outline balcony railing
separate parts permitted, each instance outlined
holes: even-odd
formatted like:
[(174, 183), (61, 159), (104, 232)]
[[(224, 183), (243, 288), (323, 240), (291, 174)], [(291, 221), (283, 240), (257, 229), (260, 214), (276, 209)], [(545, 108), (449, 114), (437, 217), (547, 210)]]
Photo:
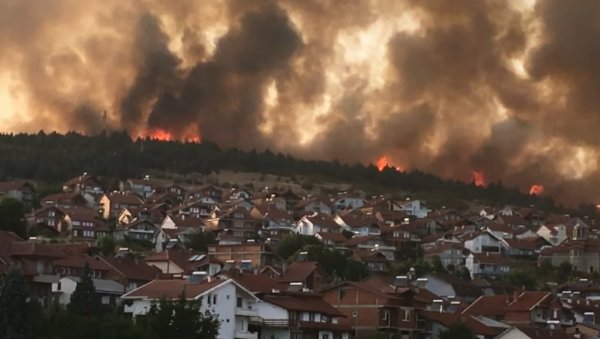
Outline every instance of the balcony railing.
[(250, 319), (250, 323), (253, 324), (268, 327), (289, 327), (294, 326), (296, 325), (296, 321), (287, 319), (266, 319), (259, 317), (255, 316), (251, 316)]

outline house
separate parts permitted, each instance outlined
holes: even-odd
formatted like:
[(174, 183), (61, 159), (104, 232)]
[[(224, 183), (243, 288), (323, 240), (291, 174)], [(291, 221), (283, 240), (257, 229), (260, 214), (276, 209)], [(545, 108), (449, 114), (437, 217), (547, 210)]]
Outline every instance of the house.
[(113, 236), (115, 240), (119, 241), (123, 240), (127, 237), (133, 239), (150, 242), (150, 243), (154, 244), (157, 238), (156, 236), (159, 231), (159, 227), (155, 224), (147, 220), (138, 220), (129, 224), (121, 225), (113, 232)]
[(454, 275), (429, 273), (420, 278), (424, 288), (440, 298), (446, 299), (451, 298), (467, 302), (471, 302), (483, 295), (487, 293), (486, 288), (487, 287), (476, 284), (472, 281), (463, 280)]
[[(385, 337), (396, 335), (400, 338), (413, 338), (416, 334), (416, 314), (412, 305), (410, 288), (403, 286), (397, 286), (390, 284), (384, 287), (374, 286), (366, 282), (355, 282), (345, 281), (328, 288), (322, 291), (323, 300), (336, 308), (346, 316), (346, 321), (352, 328), (356, 335), (360, 337), (367, 337), (379, 334)], [(388, 294), (385, 289), (389, 290)]]
[[(48, 206), (34, 212), (31, 219), (33, 225), (42, 226), (46, 228), (54, 230), (57, 233), (67, 232), (67, 233), (71, 231), (70, 226), (70, 220), (67, 219), (67, 214), (61, 209), (57, 207), (53, 206)], [(38, 227), (38, 231), (39, 229), (42, 227)]]
[(499, 254), (493, 254), (489, 252), (484, 253), (471, 253), (467, 256), (465, 264), (470, 273), (472, 278), (481, 277), (481, 276), (494, 277), (504, 274), (510, 271), (510, 263), (505, 257)]
[(92, 257), (86, 254), (80, 255), (69, 255), (53, 261), (54, 273), (62, 277), (77, 277), (81, 276), (83, 270), (86, 265), (88, 265), (90, 269), (90, 274), (92, 278), (104, 279), (108, 278), (109, 273), (111, 269), (105, 262), (100, 260), (96, 257)]
[(272, 293), (263, 296), (261, 302), (257, 304), (258, 318), (250, 324), (258, 330), (260, 338), (330, 338), (349, 339), (352, 332), (350, 326), (341, 322), (346, 317), (342, 312), (323, 300), (319, 295), (307, 293)]
[(550, 308), (553, 297), (551, 293), (542, 291), (538, 292), (526, 291), (519, 295), (506, 307), (505, 321), (510, 324), (514, 325), (529, 326), (535, 323), (546, 325), (549, 318)]
[(501, 239), (502, 252), (509, 256), (532, 256), (536, 255), (543, 246), (549, 246), (550, 244), (543, 238), (536, 236), (537, 237), (525, 238)]
[(51, 194), (40, 199), (40, 203), (42, 207), (46, 207), (51, 206), (62, 208), (79, 207), (91, 207), (89, 201), (81, 193), (77, 192), (61, 192), (59, 193)]
[(366, 204), (366, 200), (360, 197), (348, 194), (339, 194), (332, 199), (332, 212), (338, 212), (346, 210), (351, 210), (362, 207)]
[(557, 246), (568, 238), (567, 232), (567, 228), (562, 222), (557, 224), (545, 224), (540, 226), (536, 232), (539, 236), (543, 238), (549, 243), (553, 246)]
[(398, 224), (393, 226), (383, 225), (381, 227), (381, 237), (384, 241), (386, 243), (400, 249), (415, 249), (419, 247), (421, 243), (421, 238), (411, 229), (409, 224)]
[(301, 283), (301, 287), (312, 291), (319, 291), (325, 282), (323, 281), (327, 278), (327, 274), (321, 266), (317, 262), (307, 261), (296, 261), (289, 265), (279, 280), (279, 281), (288, 285), (291, 283)]
[(330, 215), (332, 214), (332, 208), (328, 199), (316, 197), (302, 199), (294, 208), (298, 215), (304, 215), (308, 213), (316, 213)]
[(388, 257), (380, 251), (376, 249), (367, 250), (369, 249), (358, 248), (353, 250), (352, 254), (354, 259), (365, 264), (368, 270), (375, 272), (386, 272), (389, 270), (389, 266)]
[(63, 185), (63, 191), (65, 192), (88, 193), (96, 195), (104, 192), (101, 181), (95, 176), (87, 173), (83, 173), (82, 175), (72, 178), (66, 181)]
[(569, 263), (575, 271), (594, 273), (600, 271), (600, 245), (594, 240), (567, 240), (556, 246), (543, 248), (540, 252), (538, 262), (540, 264), (544, 261), (548, 261), (554, 266), (558, 266), (565, 262)]
[(582, 339), (595, 338), (593, 337), (588, 337), (580, 336), (578, 337), (576, 333), (569, 333), (560, 328), (550, 328), (528, 327), (522, 326), (524, 327), (512, 327), (504, 332), (497, 336), (496, 339), (545, 339), (549, 338), (556, 339)]
[(164, 274), (175, 274), (190, 273), (196, 269), (192, 266), (194, 262), (193, 258), (196, 254), (186, 249), (179, 247), (172, 247), (174, 248), (169, 248), (161, 252), (150, 255), (144, 258), (144, 262), (149, 265), (155, 267)]
[(339, 224), (329, 215), (324, 213), (315, 212), (311, 214), (303, 216), (296, 224), (296, 233), (303, 235), (308, 235), (313, 236), (317, 233), (334, 232), (340, 232), (341, 228)]
[(104, 219), (116, 218), (123, 209), (137, 209), (144, 205), (144, 202), (141, 197), (136, 194), (132, 193), (127, 193), (117, 192), (103, 195), (99, 203), (102, 209), (102, 215)]
[(450, 243), (438, 243), (437, 245), (424, 251), (424, 259), (431, 263), (434, 261), (435, 257), (439, 257), (440, 261), (445, 268), (454, 268), (453, 270), (449, 269), (451, 271), (456, 270), (460, 267), (464, 266), (466, 258), (465, 251), (461, 244)]
[(423, 205), (420, 200), (408, 200), (404, 202), (399, 203), (403, 211), (405, 211), (408, 215), (413, 216), (417, 218), (425, 218), (431, 210), (428, 209), (424, 206)]
[(29, 181), (21, 180), (14, 180), (10, 181), (0, 182), (0, 201), (5, 198), (10, 198), (18, 200), (22, 202), (27, 206), (32, 207), (37, 198), (37, 192), (34, 183)]
[(505, 317), (508, 305), (512, 302), (511, 298), (507, 295), (483, 295), (477, 299), (463, 310), (462, 310), (461, 314), (474, 315), (479, 315), (487, 317), (499, 321), (503, 321)]
[(486, 252), (491, 253), (500, 253), (501, 249), (500, 240), (493, 235), (492, 233), (488, 232), (473, 232), (464, 237), (464, 247), (473, 253), (482, 253)]
[(469, 315), (461, 315), (456, 313), (427, 311), (421, 311), (418, 315), (422, 321), (420, 329), (424, 338), (433, 339), (439, 338), (441, 333), (456, 323), (463, 323), (473, 334), (477, 339), (490, 339), (494, 338), (512, 328), (508, 325), (480, 315), (473, 316)]
[(251, 319), (259, 316), (256, 308), (259, 300), (249, 291), (231, 279), (224, 280), (208, 277), (200, 272), (195, 272), (189, 279), (155, 280), (149, 283), (123, 295), (122, 299), (126, 301), (124, 312), (131, 314), (135, 317), (147, 314), (152, 304), (157, 304), (161, 298), (176, 300), (183, 292), (187, 300), (197, 302), (202, 313), (209, 311), (218, 317), (221, 323), (217, 339), (229, 339), (233, 338), (248, 339), (258, 339), (258, 335), (250, 330)]
[(283, 265), (283, 260), (274, 253), (270, 251), (267, 245), (251, 242), (246, 242), (241, 244), (221, 245), (208, 245), (208, 256), (215, 258), (220, 261), (226, 263), (230, 261), (230, 266), (243, 265), (247, 266), (246, 270), (260, 270), (265, 267), (270, 266), (281, 272)]
[(215, 218), (206, 219), (206, 229), (212, 231), (219, 232), (227, 230), (235, 237), (242, 239), (256, 239), (258, 235), (258, 231), (262, 229), (262, 221), (259, 219), (252, 216), (248, 210), (242, 207), (235, 208), (223, 211)]
[(381, 235), (381, 226), (376, 218), (372, 215), (368, 215), (363, 213), (358, 210), (352, 210), (354, 211), (349, 211), (342, 214), (337, 214), (334, 218), (335, 222), (339, 224), (342, 228), (355, 234), (359, 236), (368, 236)]
[(136, 194), (145, 199), (149, 197), (162, 187), (170, 185), (171, 183), (170, 181), (151, 179), (150, 176), (146, 176), (142, 179), (138, 179), (134, 178), (123, 181), (119, 184), (119, 191), (124, 192), (132, 192)]
[(491, 222), (486, 224), (485, 229), (488, 232), (498, 239), (512, 239), (513, 237), (514, 230), (502, 223)]
[(131, 291), (157, 278), (161, 272), (154, 266), (150, 266), (145, 262), (137, 259), (119, 256), (115, 257), (109, 257), (97, 256), (98, 260), (102, 261), (110, 269), (106, 276), (108, 278), (116, 281), (122, 284), (125, 288), (125, 292)]
[(63, 210), (66, 215), (66, 219), (70, 225), (69, 230), (72, 238), (87, 241), (94, 241), (103, 237), (110, 233), (110, 229), (104, 221), (100, 219), (100, 215), (95, 210), (84, 208), (64, 208)]
[(314, 235), (318, 239), (324, 244), (328, 246), (337, 247), (343, 247), (345, 242), (349, 240), (340, 233), (334, 232), (319, 232)]
[[(99, 295), (102, 305), (106, 305), (115, 306), (118, 302), (119, 298), (125, 291), (125, 287), (121, 284), (113, 280), (105, 279), (92, 278), (93, 283), (97, 294)], [(55, 300), (62, 305), (69, 305), (71, 297), (80, 281), (80, 277), (66, 276), (61, 278), (58, 282), (52, 284), (52, 291), (55, 296)]]

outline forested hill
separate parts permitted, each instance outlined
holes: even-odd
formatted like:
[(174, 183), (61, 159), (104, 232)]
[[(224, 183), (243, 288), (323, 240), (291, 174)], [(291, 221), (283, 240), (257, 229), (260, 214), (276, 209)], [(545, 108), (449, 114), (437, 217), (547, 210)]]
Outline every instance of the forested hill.
[(500, 183), (493, 183), (484, 188), (476, 187), (472, 184), (451, 180), (445, 180), (417, 170), (403, 173), (390, 168), (379, 172), (374, 165), (346, 164), (335, 161), (300, 160), (288, 155), (269, 151), (259, 152), (253, 151), (247, 152), (235, 149), (224, 150), (209, 141), (200, 144), (143, 140), (132, 140), (126, 132), (105, 133), (95, 136), (85, 136), (74, 132), (63, 135), (55, 133), (47, 134), (41, 132), (37, 134), (0, 134), (0, 181), (15, 178), (25, 178), (48, 182), (59, 182), (80, 174), (85, 171), (110, 178), (141, 177), (148, 169), (183, 174), (192, 173), (209, 173), (220, 170), (228, 170), (267, 173), (284, 176), (302, 176), (316, 179), (347, 182), (362, 187), (382, 187), (391, 191), (405, 191), (440, 197), (449, 200), (481, 200), (498, 204), (535, 205), (544, 209), (555, 209), (551, 198), (541, 198), (521, 193), (517, 189), (505, 187)]

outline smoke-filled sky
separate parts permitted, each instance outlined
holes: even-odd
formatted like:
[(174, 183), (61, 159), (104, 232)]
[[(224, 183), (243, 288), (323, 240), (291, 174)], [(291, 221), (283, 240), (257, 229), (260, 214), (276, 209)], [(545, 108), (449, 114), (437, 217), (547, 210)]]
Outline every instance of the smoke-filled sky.
[(184, 0), (170, 1), (148, 0), (0, 0), (0, 132), (51, 130), (96, 133), (104, 129), (127, 129), (133, 136), (146, 135), (152, 131), (161, 130), (183, 140), (200, 136), (224, 147), (267, 148), (306, 157), (368, 163), (385, 156), (391, 166), (425, 170), (445, 177), (471, 181), (473, 171), (484, 172), (487, 182), (499, 180), (527, 191), (532, 184), (544, 185), (546, 193), (563, 202), (600, 201), (600, 0), (525, 0), (279, 0)]

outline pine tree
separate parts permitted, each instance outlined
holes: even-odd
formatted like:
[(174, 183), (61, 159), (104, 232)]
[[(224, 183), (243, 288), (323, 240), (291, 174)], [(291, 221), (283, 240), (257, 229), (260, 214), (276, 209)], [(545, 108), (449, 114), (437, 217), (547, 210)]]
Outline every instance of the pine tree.
[(91, 316), (96, 314), (99, 312), (101, 304), (100, 299), (96, 292), (95, 286), (91, 277), (91, 270), (88, 264), (86, 264), (83, 270), (76, 288), (70, 299), (70, 302), (67, 309), (72, 313), (84, 316)]
[(11, 268), (5, 277), (0, 283), (0, 338), (7, 339), (22, 339), (29, 338), (28, 323), (28, 314), (29, 312), (27, 303), (28, 293), (26, 282), (20, 272), (15, 268)]

